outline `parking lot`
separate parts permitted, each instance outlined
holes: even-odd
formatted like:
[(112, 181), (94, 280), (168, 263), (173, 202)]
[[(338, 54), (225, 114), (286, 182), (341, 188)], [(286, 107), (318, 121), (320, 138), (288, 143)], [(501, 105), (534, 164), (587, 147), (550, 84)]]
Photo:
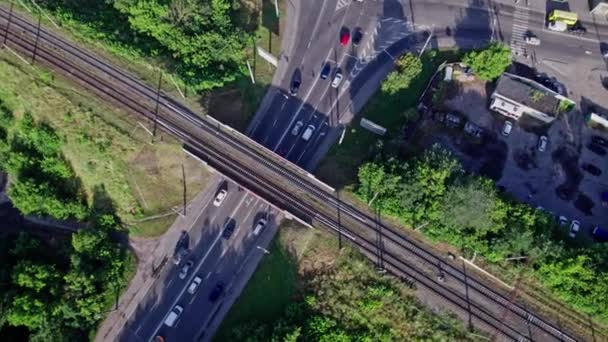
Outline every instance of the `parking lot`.
[[(540, 210), (545, 210), (557, 216), (564, 216), (571, 220), (579, 220), (582, 224), (581, 230), (586, 231), (597, 225), (604, 225), (608, 219), (608, 212), (601, 204), (601, 193), (608, 190), (608, 172), (603, 172), (607, 162), (604, 148), (596, 146), (594, 153), (587, 147), (593, 135), (608, 139), (608, 133), (588, 127), (582, 114), (577, 109), (562, 115), (548, 124), (526, 115), (513, 122), (513, 128), (507, 137), (501, 133), (507, 117), (488, 110), (489, 98), (493, 90), (493, 85), (456, 71), (453, 81), (446, 84), (441, 102), (432, 104), (432, 114), (425, 115), (417, 136), (418, 142), (428, 146), (434, 143), (439, 143), (454, 153), (468, 171), (484, 175), (494, 179), (499, 187), (516, 199)], [(591, 164), (600, 170), (601, 174), (595, 175), (582, 169), (582, 164)], [(546, 136), (548, 141), (545, 151), (538, 150), (540, 136)], [(479, 135), (467, 133), (471, 126), (467, 122), (482, 129)], [(441, 79), (433, 88), (440, 88)]]

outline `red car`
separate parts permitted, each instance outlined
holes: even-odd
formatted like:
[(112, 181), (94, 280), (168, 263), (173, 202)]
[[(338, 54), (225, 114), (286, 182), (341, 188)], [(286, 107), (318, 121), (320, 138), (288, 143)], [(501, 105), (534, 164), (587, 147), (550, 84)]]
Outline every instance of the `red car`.
[(350, 32), (346, 30), (341, 34), (340, 41), (341, 45), (346, 46), (348, 44), (350, 37)]

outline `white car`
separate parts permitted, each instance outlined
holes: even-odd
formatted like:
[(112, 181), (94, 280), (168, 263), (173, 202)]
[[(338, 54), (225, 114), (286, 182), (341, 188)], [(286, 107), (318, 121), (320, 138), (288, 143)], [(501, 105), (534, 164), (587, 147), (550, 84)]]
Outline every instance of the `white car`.
[(253, 234), (257, 236), (261, 231), (264, 227), (267, 222), (267, 220), (263, 218), (261, 219), (260, 219), (254, 229)]
[(502, 135), (506, 137), (507, 136), (510, 134), (513, 127), (513, 123), (510, 121), (505, 121), (502, 131)]
[(185, 279), (190, 270), (193, 266), (194, 264), (192, 260), (190, 260), (186, 262), (186, 263), (182, 268), (180, 271), (179, 276), (180, 279)]
[(564, 216), (559, 216), (558, 221), (560, 226), (566, 226), (568, 221), (568, 219)]
[(227, 190), (225, 189), (221, 189), (216, 196), (213, 202), (213, 205), (217, 207), (219, 207), (227, 196)]
[(339, 71), (337, 71), (335, 75), (331, 84), (332, 87), (335, 88), (339, 88), (337, 87), (341, 84), (343, 77), (342, 73)]
[(572, 238), (574, 238), (578, 232), (580, 228), (580, 222), (576, 220), (574, 220), (571, 222), (569, 236)]
[(203, 279), (198, 276), (196, 276), (188, 288), (188, 290), (187, 290), (189, 294), (194, 294), (198, 288), (202, 281), (202, 280)]
[(296, 136), (299, 134), (301, 127), (302, 129), (303, 123), (302, 121), (298, 121), (294, 126), (291, 131), (291, 134), (295, 136)]
[(169, 327), (173, 327), (175, 323), (183, 311), (183, 307), (176, 305), (166, 318), (164, 322), (165, 325)]
[(546, 151), (547, 146), (548, 142), (548, 138), (546, 136), (542, 136), (539, 138), (538, 145), (538, 151), (540, 152), (542, 152)]
[(304, 141), (308, 141), (312, 135), (315, 130), (316, 129), (314, 125), (309, 125), (306, 129), (302, 136), (302, 138)]
[(528, 36), (524, 37), (524, 40), (527, 44), (532, 45), (540, 45), (540, 39), (534, 36)]

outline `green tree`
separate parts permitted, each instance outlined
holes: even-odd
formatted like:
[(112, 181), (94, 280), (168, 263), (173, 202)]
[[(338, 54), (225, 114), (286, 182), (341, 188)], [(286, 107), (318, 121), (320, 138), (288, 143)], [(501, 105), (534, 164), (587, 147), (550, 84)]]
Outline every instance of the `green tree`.
[(473, 70), (481, 79), (490, 81), (499, 77), (512, 62), (510, 49), (504, 44), (500, 42), (493, 42), (482, 50), (475, 50), (468, 53), (463, 57), (463, 62), (471, 67)]
[(423, 65), (419, 57), (409, 53), (400, 57), (396, 63), (396, 70), (392, 71), (382, 83), (381, 90), (385, 93), (392, 95), (409, 88), (410, 84), (421, 74)]

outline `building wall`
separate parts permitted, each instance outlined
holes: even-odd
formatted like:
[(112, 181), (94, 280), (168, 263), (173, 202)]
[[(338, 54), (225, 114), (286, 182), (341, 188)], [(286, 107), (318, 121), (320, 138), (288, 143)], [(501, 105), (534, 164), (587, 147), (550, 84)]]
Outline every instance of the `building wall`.
[(495, 111), (507, 117), (517, 120), (524, 114), (531, 116), (541, 121), (548, 123), (552, 122), (556, 118), (522, 104), (512, 101), (496, 92), (491, 95), (492, 100), (490, 104), (490, 109)]

